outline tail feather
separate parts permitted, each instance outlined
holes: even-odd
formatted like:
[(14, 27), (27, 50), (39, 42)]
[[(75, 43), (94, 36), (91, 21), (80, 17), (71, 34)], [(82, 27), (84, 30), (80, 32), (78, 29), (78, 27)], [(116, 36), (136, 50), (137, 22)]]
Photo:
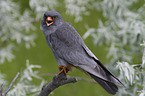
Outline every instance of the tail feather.
[(114, 83), (107, 81), (104, 80), (99, 78), (96, 76), (88, 72), (89, 75), (98, 83), (109, 93), (113, 95), (115, 95), (118, 90), (118, 88)]
[[(125, 88), (125, 85), (117, 78), (103, 65), (99, 60), (97, 60), (93, 59), (97, 62), (97, 64), (102, 67), (99, 67), (103, 70), (101, 70), (103, 74), (104, 71), (105, 75), (103, 76), (108, 76), (106, 78), (110, 81), (120, 86), (124, 86)], [(96, 65), (96, 67), (97, 67), (97, 66)]]

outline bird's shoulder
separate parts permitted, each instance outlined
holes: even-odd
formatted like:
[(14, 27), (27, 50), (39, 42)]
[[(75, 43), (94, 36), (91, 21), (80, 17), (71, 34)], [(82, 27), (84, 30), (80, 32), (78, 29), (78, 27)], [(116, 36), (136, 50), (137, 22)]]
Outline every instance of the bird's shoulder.
[(65, 22), (60, 26), (59, 26), (55, 32), (55, 33), (60, 40), (65, 41), (72, 43), (79, 43), (79, 44), (83, 43), (83, 41), (80, 35), (79, 34), (71, 24), (67, 22)]
[(63, 34), (68, 34), (64, 32), (69, 32), (69, 34), (73, 33), (74, 34), (78, 34), (79, 35), (73, 26), (68, 22), (64, 22), (59, 26), (58, 27), (56, 31), (56, 33), (59, 32), (60, 33), (61, 32)]

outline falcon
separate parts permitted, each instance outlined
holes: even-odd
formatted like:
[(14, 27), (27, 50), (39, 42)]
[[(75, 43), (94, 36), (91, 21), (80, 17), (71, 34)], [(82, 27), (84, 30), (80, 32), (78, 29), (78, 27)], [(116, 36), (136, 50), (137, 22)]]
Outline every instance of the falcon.
[(58, 74), (62, 73), (63, 71), (67, 76), (67, 72), (73, 68), (71, 67), (74, 67), (80, 70), (92, 78), (106, 90), (109, 94), (113, 94), (114, 96), (118, 90), (118, 89), (117, 85), (122, 86), (124, 86), (125, 85), (111, 73), (99, 60), (89, 49), (85, 44), (83, 40), (76, 30), (75, 29), (70, 23), (64, 21), (62, 17), (58, 12), (54, 11), (48, 11), (46, 12), (45, 12), (42, 20), (41, 21), (40, 29), (42, 30), (45, 37), (48, 45), (51, 49), (58, 63), (58, 67), (61, 69), (59, 73)]

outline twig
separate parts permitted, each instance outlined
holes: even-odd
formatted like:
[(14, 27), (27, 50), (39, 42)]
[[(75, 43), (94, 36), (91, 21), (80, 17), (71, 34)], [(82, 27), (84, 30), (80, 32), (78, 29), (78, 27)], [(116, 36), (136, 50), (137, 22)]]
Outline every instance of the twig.
[(77, 81), (85, 81), (93, 83), (98, 83), (92, 79), (88, 79), (79, 77), (76, 77)]
[(0, 95), (1, 96), (2, 96), (3, 90), (3, 84), (1, 84)]
[[(76, 77), (67, 75), (67, 78), (76, 78), (77, 81), (85, 81), (93, 83), (98, 83), (92, 79), (89, 79), (80, 77)], [(44, 73), (40, 75), (45, 76), (53, 77), (58, 74), (45, 73)]]
[(9, 91), (11, 88), (13, 84), (16, 80), (20, 74), (19, 72), (18, 72), (14, 79), (12, 81), (8, 88), (4, 94), (4, 95), (1, 96), (6, 96)]
[(131, 66), (135, 67), (142, 66), (142, 64), (134, 64)]

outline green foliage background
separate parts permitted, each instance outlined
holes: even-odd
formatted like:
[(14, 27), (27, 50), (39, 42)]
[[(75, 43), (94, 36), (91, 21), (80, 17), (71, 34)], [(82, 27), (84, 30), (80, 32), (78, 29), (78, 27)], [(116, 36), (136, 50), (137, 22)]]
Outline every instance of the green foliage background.
[[(5, 61), (4, 64), (0, 64), (0, 72), (5, 74), (5, 80), (7, 80), (9, 84), (16, 74), (18, 72), (19, 72), (23, 71), (26, 67), (26, 60), (29, 59), (30, 63), (35, 65), (39, 65), (43, 68), (38, 69), (34, 69), (39, 71), (39, 75), (43, 77), (47, 82), (47, 83), (51, 81), (53, 77), (42, 76), (43, 73), (49, 73), (56, 74), (58, 73), (58, 69), (57, 67), (58, 65), (52, 53), (50, 48), (47, 46), (44, 35), (40, 29), (40, 21), (38, 18), (38, 21), (32, 23), (34, 27), (35, 26), (36, 26), (36, 30), (30, 30), (30, 33), (34, 33), (38, 36), (35, 40), (35, 46), (31, 47), (30, 49), (26, 49), (24, 44), (22, 44), (14, 49), (13, 53), (15, 56), (15, 60), (14, 58), (11, 62)], [(74, 84), (70, 84), (63, 86), (62, 86), (54, 91), (54, 92), (51, 96), (99, 96), (110, 96), (103, 88), (96, 84), (88, 82), (82, 81), (78, 81), (78, 82)], [(75, 22), (76, 17), (66, 14), (66, 9), (64, 6), (63, 2), (58, 2), (62, 5), (54, 9), (57, 11), (61, 14), (64, 20), (64, 21), (69, 22), (71, 23), (81, 36), (83, 36), (87, 30), (87, 28), (85, 28), (85, 24), (90, 26), (90, 28), (99, 26), (98, 25), (98, 19), (100, 19), (103, 21), (108, 20), (102, 16), (102, 12), (98, 11), (94, 9), (89, 9), (90, 15), (83, 15), (83, 20), (78, 22)], [(88, 38), (84, 40), (86, 44), (91, 50), (100, 60), (101, 62), (105, 64), (109, 62), (111, 58), (107, 58), (106, 56), (108, 52), (105, 45), (97, 46), (94, 45), (92, 37), (88, 37)], [(19, 2), (21, 8), (20, 9), (22, 13), (23, 13), (25, 9), (30, 9), (29, 4), (29, 0), (28, 1), (24, 0), (14, 0), (14, 2)], [(72, 72), (71, 73), (70, 71), (68, 75), (72, 76), (76, 76), (84, 78), (90, 78), (80, 71), (74, 68)], [(35, 85), (40, 85), (41, 81), (36, 79), (34, 79), (31, 83)], [(141, 62), (138, 58), (137, 54), (133, 57), (133, 62), (136, 63)], [(145, 1), (141, 0), (140, 1), (140, 2), (134, 5), (136, 9), (140, 5)], [(33, 19), (35, 18), (35, 14), (34, 10), (31, 10), (32, 14), (33, 13), (32, 17), (34, 17)], [(112, 70), (114, 68), (112, 67), (108, 67)], [(16, 40), (11, 42), (16, 43)], [(134, 8), (132, 5), (132, 9)], [(115, 71), (114, 74), (116, 74)], [(43, 13), (42, 16), (43, 18)], [(109, 46), (111, 45), (106, 45)]]
[[(40, 29), (40, 20), (39, 22), (35, 22), (34, 25), (35, 26), (37, 27), (37, 30), (33, 32), (36, 33), (38, 38), (35, 40), (36, 46), (29, 49), (26, 49), (24, 45), (18, 46), (20, 48), (16, 49), (15, 49), (14, 53), (16, 58), (10, 62), (6, 61), (3, 65), (0, 65), (0, 68), (1, 72), (6, 74), (6, 80), (10, 81), (9, 82), (8, 85), (14, 77), (15, 77), (16, 73), (23, 70), (26, 66), (26, 59), (29, 59), (30, 63), (33, 64), (41, 65), (42, 67), (43, 68), (39, 69), (40, 73), (40, 75), (43, 73), (50, 73), (57, 74), (58, 72), (58, 65), (52, 53), (50, 48), (47, 46), (44, 35)], [(105, 95), (109, 96), (109, 94), (102, 88), (99, 85), (83, 81), (80, 81), (75, 84), (70, 84), (63, 86), (59, 88), (54, 91), (54, 96), (78, 96), (107, 96)], [(96, 14), (100, 17), (102, 16), (99, 16), (99, 11), (98, 14), (95, 10), (91, 12), (91, 16), (86, 16), (84, 17), (84, 21), (78, 22), (79, 23), (74, 22), (74, 17), (66, 15), (65, 13), (65, 9), (62, 5), (60, 8), (56, 9), (62, 16), (65, 22), (70, 22), (79, 33), (81, 36), (86, 32), (86, 28), (84, 27), (84, 23), (88, 24), (88, 25), (93, 27), (97, 25), (97, 19)], [(104, 63), (105, 63), (106, 59), (106, 53), (104, 47), (100, 47), (94, 46), (93, 42), (91, 38), (89, 38), (85, 40), (85, 42), (87, 45), (100, 60)], [(72, 72), (68, 72), (70, 73), (68, 75), (81, 77), (88, 78), (85, 74), (78, 70), (74, 68)], [(19, 1), (22, 7), (22, 11), (23, 10), (26, 8), (28, 8), (28, 3), (26, 0), (22, 0), (20, 1)], [(52, 79), (52, 77), (43, 76), (49, 83)], [(40, 85), (40, 81), (34, 80), (36, 81), (33, 82), (31, 83)], [(93, 21), (96, 20), (96, 22)], [(94, 18), (96, 19), (91, 19)]]

